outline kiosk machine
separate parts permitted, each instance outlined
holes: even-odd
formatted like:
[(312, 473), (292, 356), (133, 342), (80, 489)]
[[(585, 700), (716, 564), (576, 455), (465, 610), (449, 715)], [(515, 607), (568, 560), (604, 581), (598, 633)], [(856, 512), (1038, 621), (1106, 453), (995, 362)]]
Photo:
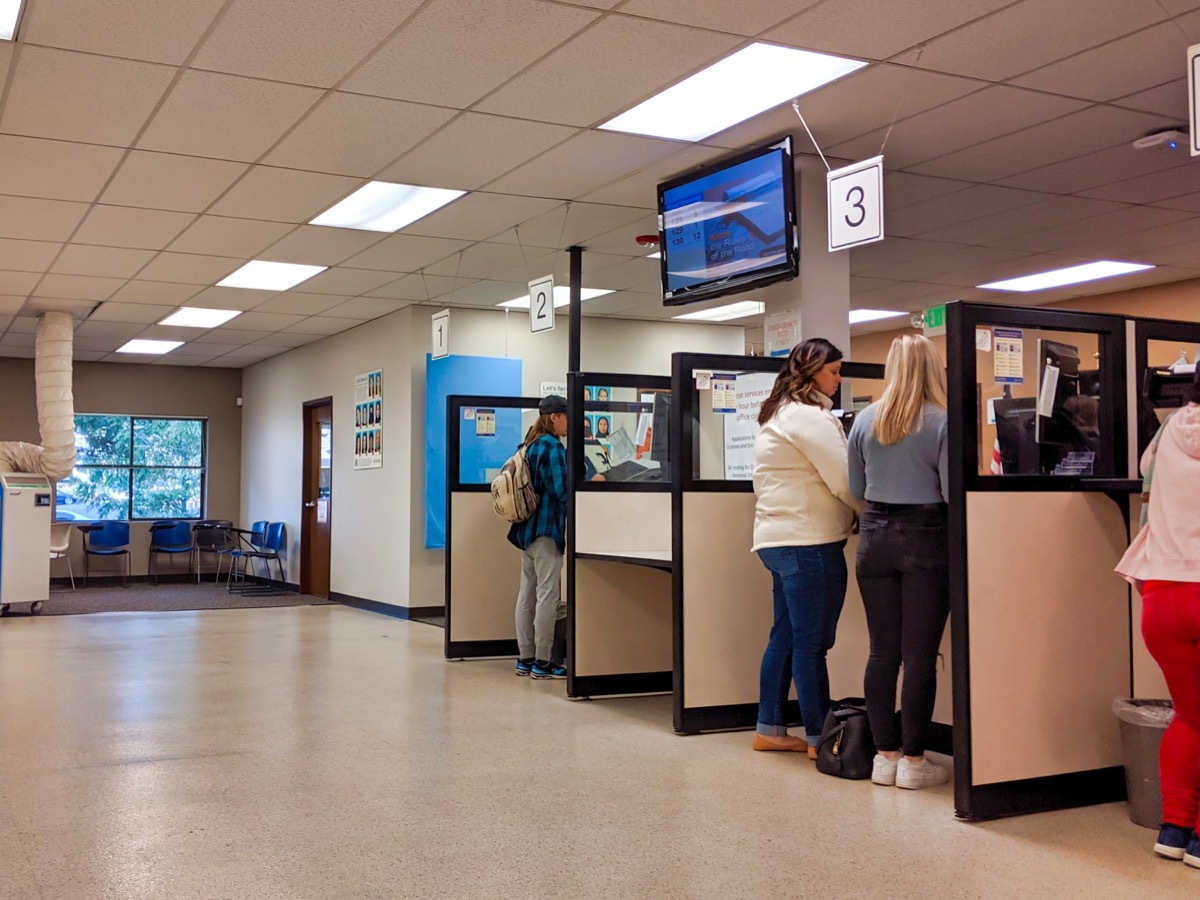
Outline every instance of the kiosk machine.
[(40, 612), (49, 590), (49, 549), (53, 487), (45, 475), (2, 473), (0, 477), (0, 613), (7, 612), (12, 603), (29, 603), (32, 613)]

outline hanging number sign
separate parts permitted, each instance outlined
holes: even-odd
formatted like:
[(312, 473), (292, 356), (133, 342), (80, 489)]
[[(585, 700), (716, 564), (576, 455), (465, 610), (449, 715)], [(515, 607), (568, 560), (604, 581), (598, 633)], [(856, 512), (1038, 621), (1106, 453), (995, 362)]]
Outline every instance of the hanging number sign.
[(883, 214), (883, 156), (878, 156), (827, 173), (829, 251), (832, 252), (879, 241), (884, 238)]
[(554, 300), (554, 285), (553, 276), (549, 275), (537, 280), (529, 282), (529, 303), (530, 327), (531, 333), (555, 330)]
[(444, 310), (432, 315), (432, 346), (431, 359), (440, 359), (449, 355), (448, 325), (450, 310)]

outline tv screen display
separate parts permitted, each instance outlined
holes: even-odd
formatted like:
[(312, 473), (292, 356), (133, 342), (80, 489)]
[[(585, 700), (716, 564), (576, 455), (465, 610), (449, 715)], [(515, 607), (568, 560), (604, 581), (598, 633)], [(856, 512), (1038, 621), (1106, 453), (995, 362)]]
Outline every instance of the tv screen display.
[(798, 275), (798, 236), (796, 226), (796, 200), (790, 136), (774, 144), (746, 152), (724, 162), (663, 183), (658, 190), (662, 285), (665, 305), (680, 305), (747, 290)]

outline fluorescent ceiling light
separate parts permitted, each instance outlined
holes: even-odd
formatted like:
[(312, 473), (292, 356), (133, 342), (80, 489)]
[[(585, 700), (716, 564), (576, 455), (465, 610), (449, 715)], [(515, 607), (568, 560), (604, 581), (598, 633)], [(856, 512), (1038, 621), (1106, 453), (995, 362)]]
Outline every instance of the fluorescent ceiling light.
[(181, 309), (162, 320), (157, 324), (170, 326), (199, 328), (214, 328), (240, 315), (241, 311), (233, 310), (182, 307)]
[(117, 350), (118, 353), (125, 353), (151, 355), (160, 355), (168, 353), (182, 345), (184, 341), (172, 341), (136, 339), (129, 341)]
[(849, 317), (849, 323), (852, 325), (897, 317), (905, 315), (905, 313), (901, 312), (886, 310), (860, 309), (850, 310)]
[(217, 284), (217, 286), (277, 291), (285, 291), (325, 270), (326, 266), (305, 265), (254, 260), (249, 262)]
[(1103, 260), (976, 286), (982, 289), (1029, 292), (1102, 279), (1155, 268), (1151, 265)]
[(868, 63), (815, 52), (755, 42), (598, 127), (604, 129), (686, 141), (698, 141), (855, 71)]
[(0, 0), (0, 40), (13, 40), (21, 10), (22, 0)]
[(727, 321), (765, 313), (765, 303), (755, 301), (742, 301), (737, 303), (702, 311), (675, 316), (672, 318), (682, 320), (715, 321)]
[[(553, 308), (561, 308), (570, 304), (570, 289), (565, 286), (554, 286)], [(510, 309), (529, 309), (529, 298), (527, 294), (496, 305), (500, 307)], [(583, 288), (581, 292), (581, 302), (612, 293), (612, 290), (591, 289)]]
[(660, 251), (653, 252), (655, 253), (648, 254), (646, 258), (655, 259), (662, 259), (662, 252)]
[(313, 225), (348, 228), (379, 232), (395, 232), (464, 195), (465, 191), (372, 181), (310, 222)]

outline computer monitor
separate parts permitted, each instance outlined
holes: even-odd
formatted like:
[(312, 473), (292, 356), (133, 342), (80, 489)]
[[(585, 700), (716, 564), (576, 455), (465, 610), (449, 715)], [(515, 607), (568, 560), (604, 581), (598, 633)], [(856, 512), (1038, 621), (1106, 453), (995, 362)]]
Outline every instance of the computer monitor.
[(651, 436), (650, 459), (658, 462), (663, 469), (668, 469), (670, 461), (670, 444), (669, 440), (670, 422), (670, 415), (672, 396), (667, 392), (656, 392), (654, 396), (651, 427)]
[(1013, 399), (997, 399), (993, 403), (996, 420), (997, 439), (999, 444), (1004, 474), (1040, 474), (1040, 450), (1035, 434), (1036, 398), (1017, 398)]
[(1065, 406), (1068, 398), (1079, 395), (1080, 371), (1080, 361), (1078, 347), (1039, 338), (1038, 345), (1038, 414), (1036, 418), (1036, 439), (1039, 444), (1062, 445), (1071, 445), (1077, 442), (1078, 434), (1073, 418)]

